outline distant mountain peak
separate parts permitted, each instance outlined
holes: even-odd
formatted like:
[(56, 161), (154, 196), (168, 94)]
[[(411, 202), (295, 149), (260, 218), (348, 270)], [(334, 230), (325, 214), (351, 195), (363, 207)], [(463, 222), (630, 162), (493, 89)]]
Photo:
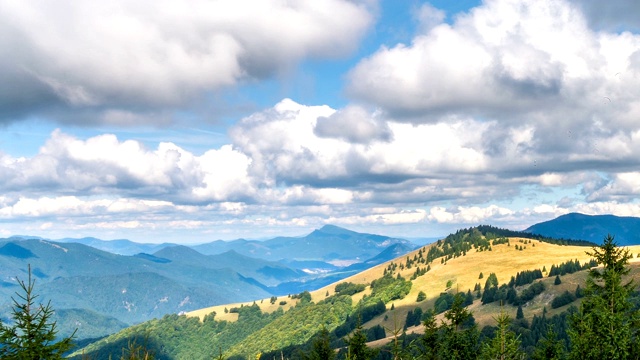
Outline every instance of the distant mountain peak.
[(316, 231), (320, 231), (326, 233), (353, 233), (353, 231), (334, 225), (328, 224), (326, 224)]
[(574, 212), (562, 215), (554, 219), (533, 225), (526, 229), (525, 232), (533, 233), (557, 238), (585, 240), (600, 244), (607, 234), (615, 235), (615, 240), (619, 245), (624, 246), (640, 244), (640, 218), (636, 217), (622, 217), (610, 214), (598, 215), (590, 215)]

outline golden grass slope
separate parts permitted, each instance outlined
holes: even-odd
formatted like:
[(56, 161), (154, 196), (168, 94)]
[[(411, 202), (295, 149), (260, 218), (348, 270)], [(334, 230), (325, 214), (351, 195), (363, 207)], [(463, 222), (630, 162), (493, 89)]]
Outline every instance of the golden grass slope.
[[(546, 269), (550, 270), (551, 266), (576, 259), (582, 263), (591, 259), (586, 253), (591, 247), (556, 245), (534, 240), (518, 238), (510, 238), (510, 244), (492, 245), (492, 251), (481, 251), (471, 250), (464, 256), (451, 259), (442, 265), (440, 258), (434, 260), (428, 273), (415, 279), (410, 292), (404, 299), (394, 301), (395, 312), (388, 314), (388, 320), (377, 318), (368, 323), (365, 327), (381, 324), (388, 329), (393, 329), (399, 321), (403, 324), (407, 312), (419, 305), (423, 309), (433, 306), (433, 301), (441, 293), (448, 290), (464, 292), (474, 288), (475, 283), (480, 283), (482, 287), (490, 273), (495, 273), (500, 283), (508, 283), (511, 277), (524, 270)], [(399, 265), (406, 262), (406, 257), (412, 258), (419, 252), (417, 250), (391, 261), (382, 264), (340, 281), (367, 284), (374, 280), (383, 276), (384, 270), (392, 261)], [(215, 310), (217, 319), (232, 321), (237, 320), (237, 314), (225, 313), (224, 309), (253, 304), (249, 302), (214, 306), (190, 312), (186, 315), (202, 318)], [(256, 300), (263, 312), (271, 312), (281, 307), (280, 301), (288, 302), (283, 307), (285, 311), (296, 304), (298, 300), (293, 300), (285, 296), (280, 296), (274, 304), (270, 303), (269, 298)], [(478, 300), (470, 307), (480, 325), (489, 322), (495, 310), (485, 306), (480, 306)], [(317, 302), (334, 293), (335, 283), (312, 292), (312, 301)], [(633, 255), (631, 263), (640, 263), (640, 245), (628, 248)], [(408, 279), (415, 273), (416, 265), (410, 269), (396, 270), (404, 277)], [(427, 301), (416, 303), (417, 294), (422, 290), (427, 296)], [(353, 296), (354, 303), (360, 300), (364, 294), (369, 293), (369, 289)], [(525, 313), (527, 317), (532, 316), (534, 308), (529, 308)], [(515, 245), (522, 246), (525, 250), (517, 250)], [(534, 311), (542, 311), (542, 305)], [(451, 288), (447, 288), (448, 281), (452, 284)], [(484, 278), (478, 279), (482, 271)], [(422, 248), (427, 250), (432, 244)], [(419, 264), (422, 269), (427, 265)], [(386, 304), (389, 309), (391, 304)]]

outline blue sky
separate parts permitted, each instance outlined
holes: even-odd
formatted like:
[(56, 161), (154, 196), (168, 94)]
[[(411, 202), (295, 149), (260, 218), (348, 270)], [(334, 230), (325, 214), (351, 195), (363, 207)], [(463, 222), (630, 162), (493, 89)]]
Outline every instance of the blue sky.
[(640, 43), (640, 4), (619, 0), (604, 3), (595, 0), (379, 1), (229, 1), (95, 2), (91, 3), (34, 1), (0, 2), (0, 114), (0, 236), (27, 234), (52, 238), (94, 236), (107, 239), (124, 238), (149, 242), (201, 242), (222, 239), (299, 235), (329, 223), (356, 230), (408, 237), (433, 237), (473, 225), (488, 224), (517, 229), (570, 212), (639, 216), (640, 210)]

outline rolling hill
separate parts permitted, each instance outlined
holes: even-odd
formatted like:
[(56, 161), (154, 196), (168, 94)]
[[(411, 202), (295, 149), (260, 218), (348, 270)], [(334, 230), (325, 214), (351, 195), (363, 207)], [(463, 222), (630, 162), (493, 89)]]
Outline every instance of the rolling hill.
[(555, 238), (574, 239), (586, 240), (596, 243), (601, 243), (604, 234), (614, 234), (617, 243), (623, 246), (636, 245), (640, 245), (640, 218), (636, 217), (621, 217), (613, 215), (588, 215), (577, 213), (570, 213), (545, 222), (539, 223), (531, 226), (524, 231), (529, 233), (533, 233)]
[[(433, 309), (449, 294), (459, 292), (472, 294), (470, 309), (480, 327), (495, 324), (494, 318), (501, 308), (496, 300), (483, 305), (481, 299), (476, 297), (478, 284), (483, 285), (489, 274), (494, 274), (502, 285), (524, 272), (538, 270), (543, 277), (534, 281), (545, 290), (529, 299), (524, 296), (534, 285), (527, 283), (514, 287), (518, 297), (522, 296), (524, 318), (542, 317), (543, 312), (549, 319), (567, 309), (567, 304), (552, 309), (552, 302), (566, 291), (574, 291), (577, 285), (583, 285), (587, 272), (574, 269), (577, 263), (583, 268), (590, 260), (585, 251), (591, 248), (567, 242), (552, 243), (542, 239), (532, 239), (529, 234), (522, 233), (520, 237), (506, 237), (477, 228), (461, 231), (433, 244), (365, 270), (340, 281), (352, 283), (353, 292), (337, 292), (336, 283), (305, 293), (215, 306), (190, 312), (183, 316), (169, 316), (129, 328), (84, 348), (84, 352), (98, 359), (108, 358), (109, 354), (115, 354), (131, 339), (145, 334), (158, 359), (208, 358), (217, 355), (220, 348), (228, 357), (253, 358), (258, 353), (280, 356), (280, 351), (293, 355), (298, 347), (305, 348), (322, 326), (331, 331), (334, 347), (341, 347), (340, 339), (352, 329), (356, 318), (361, 318), (365, 329), (378, 335), (372, 343), (380, 346), (391, 341), (393, 329), (401, 329), (410, 313), (419, 308), (421, 312)], [(565, 263), (573, 266), (573, 270), (562, 275), (562, 285), (554, 285), (555, 276), (549, 276), (552, 272), (565, 267)], [(634, 255), (631, 263), (632, 277), (640, 278), (640, 259)], [(504, 309), (513, 319), (517, 308), (513, 305), (505, 305)], [(408, 334), (421, 331), (423, 327), (411, 325), (405, 329)], [(640, 245), (629, 248), (633, 254), (640, 253)], [(419, 293), (424, 293), (426, 300), (417, 301)], [(363, 291), (356, 289), (361, 283)]]

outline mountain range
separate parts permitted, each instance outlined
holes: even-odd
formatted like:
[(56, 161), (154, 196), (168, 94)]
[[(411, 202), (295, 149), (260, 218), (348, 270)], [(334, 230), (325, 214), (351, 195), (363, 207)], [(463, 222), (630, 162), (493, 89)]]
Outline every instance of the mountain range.
[(91, 238), (57, 241), (21, 236), (0, 240), (0, 314), (2, 320), (7, 321), (10, 311), (10, 299), (18, 289), (15, 276), (24, 281), (29, 265), (42, 299), (52, 299), (62, 336), (78, 328), (79, 339), (106, 335), (129, 325), (168, 314), (188, 311), (208, 306), (292, 293), (308, 286), (319, 287), (395, 257), (401, 252), (408, 252), (416, 248), (409, 241), (377, 235), (359, 233), (333, 226), (325, 226), (303, 237), (280, 237), (263, 241), (236, 240), (222, 244), (218, 241), (194, 247), (171, 244), (140, 244), (127, 240), (107, 241)]
[[(262, 241), (254, 240), (213, 241), (205, 244), (186, 246), (169, 243), (159, 244), (141, 244), (126, 240), (106, 241), (94, 238), (50, 240), (26, 236), (16, 236), (0, 240), (0, 317), (5, 322), (10, 312), (10, 300), (17, 290), (16, 277), (25, 280), (29, 264), (42, 299), (52, 299), (62, 336), (78, 328), (79, 339), (107, 335), (132, 324), (173, 313), (179, 313), (213, 305), (234, 303), (319, 289), (408, 253), (416, 248), (415, 244), (405, 239), (355, 232), (329, 224), (300, 237), (278, 237)], [(614, 234), (620, 245), (640, 244), (640, 218), (567, 214), (556, 219), (531, 226), (526, 232), (557, 238), (587, 240), (598, 244), (607, 233)]]
[(606, 234), (611, 234), (615, 236), (616, 243), (622, 246), (636, 245), (640, 243), (640, 218), (636, 217), (621, 217), (613, 215), (587, 215), (579, 213), (569, 213), (548, 221), (542, 222), (531, 226), (523, 231), (550, 237), (579, 240), (585, 240), (600, 244)]
[[(448, 323), (441, 314), (450, 308), (456, 294), (463, 294), (464, 304), (484, 337), (492, 338), (499, 315), (513, 318), (510, 328), (522, 342), (521, 347), (530, 355), (552, 325), (558, 339), (566, 342), (568, 312), (581, 301), (588, 269), (597, 265), (587, 252), (596, 244), (587, 242), (552, 239), (528, 233), (499, 229), (487, 225), (460, 230), (435, 243), (401, 255), (355, 274), (338, 282), (307, 292), (274, 298), (257, 299), (243, 303), (226, 304), (198, 310), (181, 316), (171, 315), (134, 326), (76, 351), (71, 357), (79, 359), (85, 356), (105, 360), (118, 355), (133, 341), (143, 339), (156, 358), (164, 360), (221, 357), (232, 359), (270, 358), (303, 358), (311, 351), (322, 329), (328, 332), (326, 341), (333, 350), (346, 349), (345, 339), (360, 327), (370, 347), (389, 346), (381, 349), (379, 359), (392, 358), (394, 346), (422, 343), (423, 315), (430, 311), (439, 314), (434, 324)], [(640, 258), (634, 256), (629, 262), (630, 277), (637, 281), (640, 277)], [(640, 251), (640, 245), (629, 249), (634, 255)], [(344, 350), (336, 358), (345, 358)]]

